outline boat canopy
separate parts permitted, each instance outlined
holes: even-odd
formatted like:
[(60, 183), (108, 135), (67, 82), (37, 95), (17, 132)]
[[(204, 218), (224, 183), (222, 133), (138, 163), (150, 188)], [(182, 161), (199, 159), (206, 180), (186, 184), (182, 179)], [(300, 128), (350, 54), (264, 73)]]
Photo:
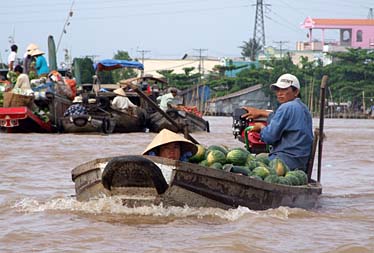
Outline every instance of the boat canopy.
[(144, 68), (143, 64), (136, 61), (120, 60), (109, 59), (106, 59), (102, 60), (97, 63), (93, 64), (94, 70), (97, 71), (101, 71), (105, 70), (108, 71), (120, 68), (134, 68), (138, 69), (143, 70)]

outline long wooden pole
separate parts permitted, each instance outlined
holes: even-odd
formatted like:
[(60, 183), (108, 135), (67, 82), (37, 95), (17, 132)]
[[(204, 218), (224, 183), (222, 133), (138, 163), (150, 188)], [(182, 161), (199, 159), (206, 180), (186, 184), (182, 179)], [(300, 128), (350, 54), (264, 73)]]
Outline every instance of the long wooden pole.
[(321, 103), (320, 109), (320, 113), (319, 132), (319, 136), (318, 155), (318, 166), (317, 181), (320, 182), (321, 178), (321, 170), (322, 158), (322, 154), (324, 135), (324, 115), (325, 105), (326, 89), (328, 77), (327, 75), (324, 75), (321, 82), (320, 92), (321, 98), (320, 105)]
[(165, 112), (151, 99), (147, 96), (135, 85), (131, 85), (131, 87), (134, 91), (138, 93), (139, 97), (140, 96), (146, 101), (163, 116), (173, 125), (180, 131), (182, 131), (187, 139), (188, 139), (196, 144), (198, 144), (197, 140), (194, 139), (188, 132), (188, 131), (179, 124), (176, 122)]

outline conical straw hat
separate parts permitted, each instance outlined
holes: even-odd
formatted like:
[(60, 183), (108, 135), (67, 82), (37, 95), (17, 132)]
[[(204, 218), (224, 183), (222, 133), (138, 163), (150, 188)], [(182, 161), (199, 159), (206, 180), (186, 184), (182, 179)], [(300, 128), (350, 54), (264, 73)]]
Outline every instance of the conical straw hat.
[(32, 43), (30, 43), (27, 47), (27, 51), (28, 53), (39, 48), (36, 44)]
[(45, 53), (38, 48), (36, 49), (31, 51), (30, 54), (32, 56), (42, 55)]
[(113, 93), (114, 93), (121, 96), (126, 96), (126, 94), (124, 90), (122, 89), (124, 88), (119, 88), (113, 91)]
[(194, 155), (197, 151), (197, 147), (195, 144), (181, 136), (167, 129), (163, 129), (155, 137), (152, 141), (143, 152), (142, 154), (144, 155), (156, 148), (162, 145), (174, 142), (179, 142), (181, 146), (181, 149), (182, 153), (188, 152), (189, 151)]

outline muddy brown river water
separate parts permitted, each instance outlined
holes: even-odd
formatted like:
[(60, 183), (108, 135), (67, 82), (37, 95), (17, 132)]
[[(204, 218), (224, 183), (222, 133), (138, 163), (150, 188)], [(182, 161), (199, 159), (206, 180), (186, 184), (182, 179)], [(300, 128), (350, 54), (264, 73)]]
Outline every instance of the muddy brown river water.
[[(0, 134), (0, 252), (190, 252), (344, 252), (349, 253), (374, 252), (374, 120), (325, 119), (325, 130), (327, 137), (323, 150), (322, 177), (323, 193), (320, 199), (318, 208), (310, 210), (283, 207), (264, 211), (255, 211), (242, 207), (229, 210), (206, 208), (175, 207), (167, 208), (162, 206), (131, 208), (124, 207), (117, 200), (109, 198), (82, 203), (76, 201), (74, 197), (74, 185), (71, 179), (71, 170), (79, 164), (100, 157), (141, 153), (155, 135), (154, 133), (139, 133), (104, 135), (40, 134)], [(211, 133), (201, 132), (192, 134), (199, 142), (206, 145), (223, 144), (231, 148), (242, 146), (231, 134), (231, 117), (205, 117), (210, 123)], [(319, 123), (315, 120), (315, 127)]]

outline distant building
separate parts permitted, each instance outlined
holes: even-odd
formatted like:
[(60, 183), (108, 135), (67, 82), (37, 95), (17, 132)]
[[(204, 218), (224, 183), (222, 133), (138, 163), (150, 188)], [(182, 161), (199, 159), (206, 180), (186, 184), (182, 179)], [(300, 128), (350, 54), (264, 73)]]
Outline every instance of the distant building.
[[(298, 51), (309, 51), (307, 50), (328, 52), (335, 51), (344, 51), (348, 48), (353, 48), (374, 49), (374, 19), (329, 19), (313, 18), (307, 17), (301, 27), (309, 30), (308, 33), (309, 42), (298, 42), (296, 47)], [(333, 40), (324, 38), (326, 30), (336, 30), (339, 34), (339, 38), (334, 38)], [(315, 39), (313, 31), (318, 29), (321, 30), (321, 36), (319, 39)]]
[(208, 105), (206, 109), (206, 113), (210, 115), (231, 115), (235, 109), (244, 106), (250, 106), (260, 108), (267, 109), (270, 103), (270, 99), (266, 96), (262, 90), (263, 85), (258, 84), (227, 95), (215, 98), (213, 98), (208, 101)]
[[(185, 73), (184, 68), (194, 67), (194, 70), (190, 73), (199, 73), (199, 66), (200, 62), (199, 58), (188, 58), (183, 60), (181, 59), (144, 59), (144, 73), (147, 75), (151, 75), (158, 78), (163, 77), (156, 71), (165, 70), (173, 70), (173, 74), (181, 74)], [(222, 64), (219, 58), (204, 58), (203, 62), (203, 66), (201, 66), (201, 71), (206, 74), (213, 71), (214, 66)]]

